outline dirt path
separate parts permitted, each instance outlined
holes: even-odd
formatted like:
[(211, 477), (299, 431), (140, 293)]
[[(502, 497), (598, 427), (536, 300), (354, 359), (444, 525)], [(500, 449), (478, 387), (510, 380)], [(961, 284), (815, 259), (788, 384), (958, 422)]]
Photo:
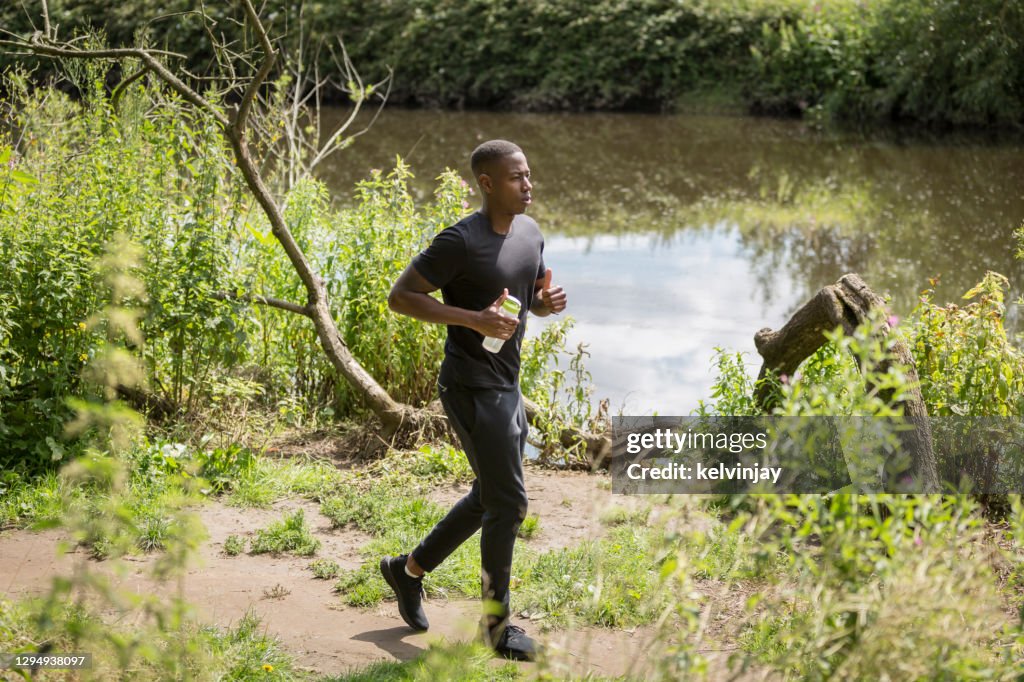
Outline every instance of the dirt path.
[[(277, 503), (268, 509), (237, 509), (213, 502), (197, 510), (210, 536), (200, 549), (197, 565), (189, 569), (184, 581), (184, 597), (196, 607), (201, 620), (225, 626), (235, 623), (251, 609), (294, 656), (299, 667), (334, 676), (379, 660), (407, 660), (418, 655), (434, 640), (466, 641), (475, 635), (479, 601), (429, 601), (425, 606), (432, 625), (428, 633), (415, 633), (402, 624), (393, 601), (368, 610), (344, 606), (332, 590), (333, 581), (316, 580), (307, 568), (311, 559), (286, 556), (227, 556), (222, 550), (227, 536), (249, 534), (297, 508), (303, 508), (312, 530), (323, 544), (316, 556), (336, 560), (342, 568), (356, 568), (363, 562), (358, 550), (370, 537), (352, 529), (335, 530), (313, 502), (291, 499)], [(606, 485), (607, 477), (576, 473), (558, 473), (530, 468), (526, 469), (531, 512), (540, 515), (539, 531), (527, 544), (539, 551), (573, 545), (602, 534), (601, 513), (616, 505), (633, 511), (649, 503), (642, 497), (612, 496)], [(540, 634), (551, 650), (551, 674), (643, 675), (647, 648), (653, 636), (650, 627), (629, 632), (588, 628)], [(53, 576), (69, 574), (75, 561), (87, 560), (82, 549), (60, 555), (56, 552), (61, 533), (17, 531), (0, 535), (0, 587), (3, 598), (14, 599), (45, 593)], [(128, 574), (119, 579), (124, 588), (138, 592), (175, 589), (167, 584), (157, 588), (146, 576), (151, 557), (130, 558)], [(442, 505), (455, 501), (469, 486), (450, 486), (435, 490), (431, 497)], [(532, 633), (539, 634), (537, 624), (516, 620)], [(102, 571), (104, 563), (93, 562)]]

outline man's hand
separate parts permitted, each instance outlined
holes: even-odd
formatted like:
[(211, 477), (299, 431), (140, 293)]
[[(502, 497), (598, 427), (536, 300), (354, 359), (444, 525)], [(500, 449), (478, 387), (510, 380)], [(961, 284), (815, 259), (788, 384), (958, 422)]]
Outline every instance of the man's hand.
[(549, 313), (559, 313), (565, 309), (567, 302), (567, 296), (561, 286), (552, 287), (552, 271), (549, 267), (546, 271), (537, 296), (543, 305)]
[(500, 296), (488, 307), (478, 312), (473, 328), (486, 337), (495, 337), (505, 340), (509, 339), (514, 333), (519, 323), (519, 319), (506, 314), (501, 310), (501, 306), (508, 296), (508, 291), (506, 287)]

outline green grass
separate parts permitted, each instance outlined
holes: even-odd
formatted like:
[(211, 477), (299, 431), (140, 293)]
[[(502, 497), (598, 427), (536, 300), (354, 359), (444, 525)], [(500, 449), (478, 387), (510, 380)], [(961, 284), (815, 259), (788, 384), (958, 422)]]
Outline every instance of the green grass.
[(228, 628), (204, 626), (186, 620), (172, 627), (168, 622), (162, 630), (156, 623), (142, 624), (127, 628), (103, 620), (95, 613), (80, 605), (68, 603), (49, 608), (44, 600), (5, 601), (0, 598), (0, 650), (7, 652), (35, 652), (42, 641), (50, 642), (56, 652), (87, 651), (93, 654), (93, 667), (80, 678), (86, 680), (130, 679), (137, 680), (196, 679), (218, 679), (242, 682), (295, 680), (302, 674), (294, 668), (292, 658), (276, 638), (268, 634), (258, 617), (250, 612)]
[(225, 539), (224, 546), (224, 553), (230, 556), (237, 556), (245, 551), (246, 543), (246, 539), (240, 536), (231, 534)]
[(523, 521), (517, 533), (518, 537), (524, 539), (530, 539), (538, 532), (540, 525), (540, 519), (538, 515), (534, 514), (529, 514)]
[(788, 648), (784, 638), (785, 633), (792, 629), (794, 617), (789, 615), (775, 615), (767, 614), (753, 622), (747, 624), (740, 634), (737, 641), (742, 650), (752, 655), (759, 661), (763, 663), (771, 664), (780, 659)]
[(683, 545), (692, 565), (692, 575), (697, 578), (719, 580), (768, 579), (778, 574), (783, 568), (786, 560), (780, 553), (753, 541), (743, 533), (740, 527), (727, 526), (715, 520), (706, 532), (699, 530), (686, 533), (683, 539)]
[(613, 506), (603, 511), (599, 518), (601, 523), (607, 526), (633, 525), (642, 526), (646, 524), (651, 511), (651, 507), (647, 507), (633, 511), (620, 506)]
[(365, 532), (378, 536), (385, 535), (394, 530), (396, 526), (408, 526), (419, 532), (427, 532), (448, 511), (403, 487), (387, 483), (372, 484), (367, 490), (348, 489), (335, 496), (325, 499), (321, 504), (321, 513), (331, 520), (333, 527), (339, 528), (351, 525)]
[(534, 616), (541, 615), (547, 626), (563, 625), (572, 620), (608, 627), (624, 627), (650, 622), (654, 613), (665, 601), (665, 596), (659, 589), (660, 566), (652, 556), (653, 533), (622, 527), (611, 532), (607, 538), (584, 542), (574, 547), (546, 552), (536, 557), (520, 575), (523, 583), (514, 597), (517, 609), (526, 610)]
[[(667, 536), (663, 526), (645, 527), (650, 511), (650, 506), (640, 511), (613, 510), (605, 520), (612, 525), (606, 538), (538, 555), (525, 544), (517, 547), (512, 573), (515, 579), (512, 597), (515, 609), (539, 615), (545, 626), (561, 626), (572, 621), (610, 627), (626, 627), (652, 622), (668, 603), (663, 572), (664, 560), (675, 552), (686, 552), (686, 576), (728, 580), (763, 576), (768, 570), (749, 558), (754, 555), (742, 537), (742, 529), (713, 522), (711, 531)], [(387, 481), (368, 484), (364, 489), (349, 488), (321, 502), (321, 511), (337, 527), (352, 525), (374, 537), (360, 550), (365, 562), (357, 569), (341, 572), (335, 586), (346, 605), (373, 606), (393, 596), (376, 568), (379, 557), (409, 552), (448, 510)], [(430, 597), (479, 597), (479, 543), (475, 535), (426, 578), (424, 587)], [(536, 533), (540, 520), (532, 514), (524, 524), (526, 538)]]
[(331, 560), (320, 559), (312, 561), (308, 568), (311, 570), (315, 578), (325, 580), (335, 579), (338, 575), (340, 568), (337, 562)]
[(277, 638), (268, 635), (259, 618), (248, 612), (238, 623), (229, 629), (209, 628), (204, 630), (206, 645), (221, 669), (220, 679), (242, 682), (273, 680), (291, 680), (296, 678), (298, 671), (294, 669), (291, 655), (285, 651)]
[(60, 519), (65, 510), (65, 497), (71, 493), (63, 479), (56, 472), (49, 472), (36, 478), (26, 479), (13, 472), (0, 474), (0, 528), (9, 527), (25, 527), (34, 523), (51, 523)]
[(265, 508), (283, 498), (294, 494), (318, 501), (330, 495), (336, 488), (340, 487), (345, 479), (344, 475), (331, 464), (317, 460), (278, 460), (256, 456), (251, 467), (244, 470), (225, 500), (233, 506)]
[(464, 453), (448, 444), (436, 445), (426, 444), (419, 447), (417, 451), (405, 457), (400, 453), (392, 453), (391, 458), (400, 462), (402, 458), (408, 460), (409, 471), (416, 476), (426, 478), (436, 482), (471, 482), (475, 476)]
[(278, 554), (288, 553), (303, 556), (310, 556), (316, 553), (320, 546), (320, 541), (313, 537), (305, 521), (303, 509), (300, 509), (264, 529), (259, 529), (250, 544), (250, 554), (261, 554), (265, 553)]
[(158, 511), (146, 513), (140, 516), (138, 525), (139, 531), (137, 545), (144, 553), (164, 549), (167, 536), (174, 519)]

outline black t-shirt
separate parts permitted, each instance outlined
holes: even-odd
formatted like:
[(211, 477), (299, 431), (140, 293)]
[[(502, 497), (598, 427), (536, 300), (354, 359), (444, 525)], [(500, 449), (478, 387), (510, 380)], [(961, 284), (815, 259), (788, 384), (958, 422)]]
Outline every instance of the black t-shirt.
[(508, 390), (517, 387), (520, 364), (520, 352), (527, 314), (533, 302), (536, 280), (544, 276), (543, 239), (536, 221), (524, 215), (515, 215), (507, 236), (494, 232), (488, 218), (480, 212), (476, 212), (436, 235), (431, 244), (413, 259), (412, 263), (417, 272), (439, 289), (446, 304), (474, 311), (483, 310), (498, 298), (504, 288), (522, 303), (518, 325), (515, 332), (498, 353), (491, 353), (482, 348), (483, 335), (467, 327), (449, 325), (439, 382), (443, 385), (471, 388), (494, 388)]

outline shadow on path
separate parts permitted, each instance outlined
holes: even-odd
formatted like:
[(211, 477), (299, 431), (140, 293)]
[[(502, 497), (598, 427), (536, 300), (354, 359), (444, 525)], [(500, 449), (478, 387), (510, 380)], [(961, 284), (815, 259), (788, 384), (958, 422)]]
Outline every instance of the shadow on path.
[(403, 641), (404, 637), (413, 636), (417, 634), (405, 625), (368, 631), (352, 636), (352, 640), (367, 642), (376, 646), (398, 660), (405, 661), (411, 660), (423, 653), (425, 649)]

